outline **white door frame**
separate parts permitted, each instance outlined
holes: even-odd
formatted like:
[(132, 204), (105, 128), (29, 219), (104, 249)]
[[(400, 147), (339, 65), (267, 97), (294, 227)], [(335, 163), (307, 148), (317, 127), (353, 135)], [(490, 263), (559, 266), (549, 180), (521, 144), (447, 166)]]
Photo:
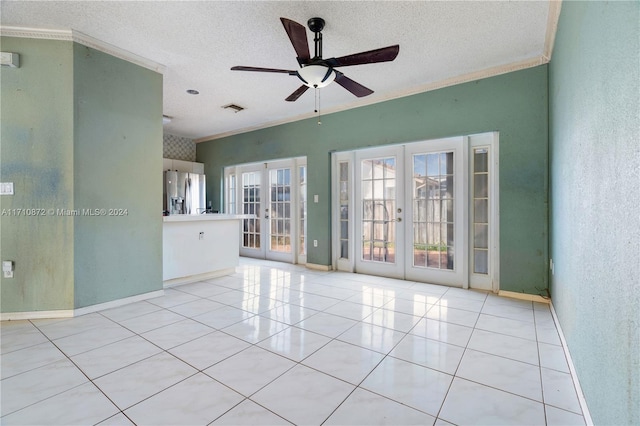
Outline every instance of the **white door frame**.
[[(403, 263), (404, 239), (405, 196), (404, 191), (404, 148), (401, 144), (373, 149), (355, 151), (354, 171), (355, 177), (354, 183), (355, 189), (354, 220), (354, 243), (355, 247), (354, 266), (356, 272), (402, 279), (405, 274), (405, 268)], [(394, 244), (392, 248), (394, 257), (393, 262), (367, 261), (363, 260), (363, 224), (357, 220), (363, 218), (363, 191), (362, 160), (382, 158), (393, 158), (395, 167), (392, 172), (395, 190), (395, 205), (389, 210), (385, 204), (382, 208), (384, 212), (383, 223), (377, 220), (378, 224), (382, 226), (384, 239), (389, 235), (394, 235)], [(376, 188), (375, 181), (372, 181), (372, 195), (380, 198), (385, 190), (382, 186)], [(384, 163), (379, 166), (373, 165), (371, 173), (389, 173)], [(385, 243), (384, 247), (376, 247), (380, 250), (384, 251), (388, 250)], [(373, 206), (373, 210), (381, 211), (377, 206)], [(368, 180), (374, 176), (367, 176)]]
[[(467, 221), (468, 223), (467, 192), (468, 168), (465, 163), (467, 143), (466, 137), (451, 138), (432, 140), (422, 143), (414, 143), (405, 145), (405, 162), (407, 170), (405, 174), (405, 180), (407, 199), (407, 206), (405, 226), (406, 241), (405, 246), (405, 279), (417, 281), (425, 281), (424, 276), (428, 276), (428, 282), (438, 284), (468, 288), (468, 264), (466, 257), (468, 242)], [(454, 234), (453, 245), (453, 270), (439, 269), (413, 266), (413, 239), (409, 237), (414, 231), (414, 215), (413, 202), (411, 198), (413, 182), (409, 171), (413, 169), (414, 155), (440, 153), (443, 152), (453, 152), (453, 178), (454, 182), (453, 195)]]
[[(463, 243), (461, 260), (463, 277), (456, 285), (464, 288), (468, 287), (498, 292), (500, 287), (499, 282), (500, 259), (499, 232), (499, 132), (494, 132), (457, 137), (462, 140), (462, 166), (462, 179), (457, 179), (463, 187), (462, 193), (466, 206), (463, 210), (461, 222), (466, 232), (462, 232)], [(362, 224), (355, 223), (355, 205), (359, 200), (357, 192), (356, 169), (359, 165), (355, 157), (362, 158), (367, 155), (378, 156), (375, 150), (389, 148), (389, 146), (332, 153), (332, 264), (334, 269), (347, 272), (356, 272), (355, 247), (360, 243), (357, 239), (355, 229)], [(473, 157), (475, 148), (487, 148), (489, 155), (489, 265), (487, 274), (478, 274), (473, 272), (473, 229), (474, 225), (472, 213), (473, 199)], [(339, 171), (341, 164), (347, 167), (346, 175), (349, 182), (343, 182), (347, 187), (345, 192), (347, 199), (341, 207)], [(425, 144), (436, 144), (437, 140), (394, 145), (405, 147), (406, 153), (403, 160), (406, 164), (415, 147)], [(348, 216), (346, 240), (341, 240), (341, 211), (346, 208)], [(406, 233), (411, 223), (408, 216), (413, 208), (405, 206), (403, 218)], [(405, 179), (405, 193), (410, 194), (410, 180)], [(342, 250), (341, 242), (348, 242), (346, 250)], [(410, 274), (405, 274), (406, 279), (417, 280)], [(360, 151), (370, 151), (369, 155)]]
[[(474, 273), (474, 255), (473, 238), (469, 244), (469, 283), (471, 288), (491, 291), (497, 293), (500, 288), (500, 226), (499, 191), (499, 132), (483, 133), (468, 136), (469, 154), (469, 180), (468, 185), (469, 189), (469, 206), (473, 207), (474, 150), (481, 148), (488, 149), (488, 164), (489, 168), (488, 185), (488, 201), (489, 231), (488, 236), (489, 258), (487, 275)], [(474, 236), (474, 218), (469, 208), (469, 236)]]
[(347, 152), (332, 152), (332, 159), (332, 268), (339, 271), (354, 272), (354, 258), (355, 252), (353, 215), (354, 211), (354, 151)]
[[(224, 171), (224, 190), (225, 198), (224, 202), (225, 210), (230, 213), (244, 214), (243, 173), (252, 172), (258, 173), (260, 177), (260, 209), (256, 213), (257, 218), (260, 222), (260, 249), (244, 247), (243, 236), (244, 219), (239, 237), (240, 241), (240, 256), (251, 257), (293, 263), (306, 263), (306, 249), (302, 254), (300, 248), (300, 234), (307, 231), (300, 229), (300, 208), (301, 200), (299, 171), (301, 166), (306, 166), (306, 157), (301, 157), (282, 160), (277, 160), (226, 167)], [(290, 169), (291, 183), (289, 196), (291, 201), (290, 216), (290, 238), (291, 252), (281, 252), (270, 250), (271, 199), (270, 176), (270, 170), (285, 168)], [(228, 192), (229, 179), (230, 175), (235, 175), (235, 206), (231, 207)], [(235, 212), (228, 211), (231, 208), (235, 208)]]

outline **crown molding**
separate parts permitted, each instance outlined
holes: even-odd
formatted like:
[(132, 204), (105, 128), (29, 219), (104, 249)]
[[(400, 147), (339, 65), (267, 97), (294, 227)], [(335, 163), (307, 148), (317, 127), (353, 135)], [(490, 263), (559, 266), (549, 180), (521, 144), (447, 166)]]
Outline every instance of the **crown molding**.
[(166, 66), (110, 44), (97, 39), (76, 30), (59, 30), (24, 27), (4, 26), (0, 26), (0, 36), (7, 37), (14, 37), (40, 39), (50, 40), (69, 41), (75, 42), (137, 65), (159, 73), (164, 74)]
[(543, 57), (547, 64), (551, 59), (553, 49), (561, 10), (562, 0), (551, 0), (549, 3), (549, 8), (545, 38)]
[[(499, 75), (534, 67), (550, 62), (542, 55), (532, 58), (512, 63), (497, 66), (478, 71), (465, 74), (415, 87), (408, 90), (396, 92), (391, 94), (366, 101), (359, 100), (339, 107), (323, 110), (323, 115), (327, 115), (338, 112), (379, 103), (405, 97), (465, 83), (488, 78)], [(272, 127), (279, 125), (298, 121), (318, 116), (312, 112), (287, 119), (277, 121), (273, 121), (241, 129), (194, 139), (194, 143), (200, 143)]]

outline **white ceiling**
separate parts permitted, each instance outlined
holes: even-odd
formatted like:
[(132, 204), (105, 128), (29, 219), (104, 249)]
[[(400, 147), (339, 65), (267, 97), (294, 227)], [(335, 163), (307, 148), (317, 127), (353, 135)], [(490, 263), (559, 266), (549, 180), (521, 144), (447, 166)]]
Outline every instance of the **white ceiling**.
[[(297, 69), (296, 55), (279, 18), (285, 17), (305, 25), (309, 18), (317, 16), (325, 19), (323, 57), (328, 58), (399, 44), (400, 52), (396, 61), (340, 68), (345, 75), (376, 92), (368, 97), (357, 98), (335, 83), (321, 90), (321, 109), (324, 114), (548, 62), (559, 12), (559, 3), (554, 1), (264, 1), (16, 1), (2, 0), (1, 21), (3, 28), (18, 27), (53, 30), (74, 30), (164, 66), (164, 114), (174, 118), (164, 129), (169, 133), (195, 139), (216, 137), (313, 116), (314, 92), (310, 89), (295, 102), (285, 102), (285, 98), (301, 85), (300, 81), (290, 75), (229, 71), (235, 65), (290, 69)], [(247, 109), (236, 114), (221, 107), (232, 102)], [(307, 32), (311, 51), (313, 56), (313, 33)], [(201, 94), (194, 96), (186, 93), (186, 89), (197, 89)]]

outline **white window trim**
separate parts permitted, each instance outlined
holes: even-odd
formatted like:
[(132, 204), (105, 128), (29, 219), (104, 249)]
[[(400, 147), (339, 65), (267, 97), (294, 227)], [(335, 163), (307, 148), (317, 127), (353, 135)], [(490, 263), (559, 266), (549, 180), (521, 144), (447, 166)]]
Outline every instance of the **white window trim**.
[[(354, 258), (355, 254), (354, 231), (353, 217), (354, 211), (354, 165), (355, 151), (347, 152), (332, 152), (332, 224), (333, 222), (332, 231), (332, 266), (334, 270), (349, 272), (353, 272), (355, 268)], [(348, 187), (348, 206), (349, 216), (348, 237), (349, 241), (348, 250), (349, 259), (340, 258), (341, 249), (340, 244), (340, 211), (339, 196), (339, 162), (348, 162), (348, 176), (350, 184)]]

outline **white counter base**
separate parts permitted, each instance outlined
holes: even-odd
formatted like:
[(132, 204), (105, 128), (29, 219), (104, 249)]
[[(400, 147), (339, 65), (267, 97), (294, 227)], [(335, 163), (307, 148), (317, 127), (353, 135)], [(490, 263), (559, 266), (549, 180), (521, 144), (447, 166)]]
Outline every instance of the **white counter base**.
[(168, 287), (230, 274), (234, 272), (239, 263), (240, 220), (245, 217), (241, 215), (214, 215), (181, 215), (167, 216), (163, 218), (163, 286)]
[(185, 284), (202, 281), (209, 279), (217, 278), (235, 273), (235, 267), (231, 267), (233, 268), (224, 269), (208, 273), (201, 274), (183, 277), (167, 280), (163, 281), (163, 287), (168, 288)]

